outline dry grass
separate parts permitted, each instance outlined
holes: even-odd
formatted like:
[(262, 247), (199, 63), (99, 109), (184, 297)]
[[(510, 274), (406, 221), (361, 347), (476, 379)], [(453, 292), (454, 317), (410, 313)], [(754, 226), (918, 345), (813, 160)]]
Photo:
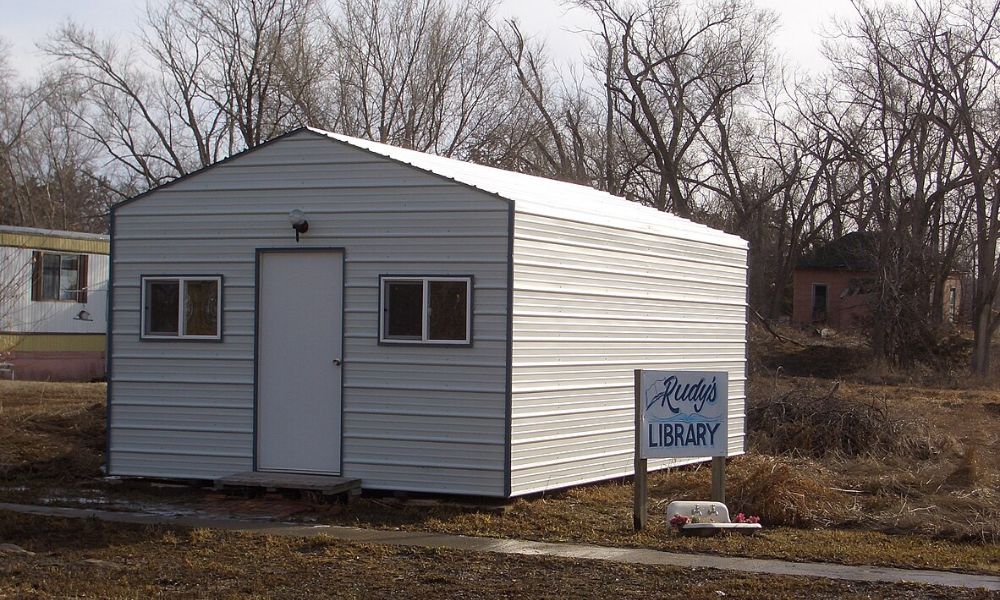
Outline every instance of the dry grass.
[(983, 461), (979, 459), (978, 450), (976, 447), (970, 447), (963, 452), (960, 458), (959, 463), (955, 470), (947, 477), (944, 483), (949, 486), (961, 488), (976, 488), (986, 483), (988, 477), (988, 473)]
[(68, 484), (85, 477), (99, 477), (105, 442), (104, 434), (105, 384), (80, 384), (0, 381), (0, 484), (7, 486)]
[[(814, 461), (747, 456), (733, 459), (728, 470), (729, 506), (737, 511), (776, 496), (757, 476), (772, 469), (777, 473), (770, 483), (786, 476), (783, 466), (796, 477), (780, 493), (791, 497), (784, 506), (796, 506), (799, 513), (794, 518), (802, 527), (775, 527), (765, 517), (766, 529), (755, 537), (727, 536), (712, 538), (682, 537), (669, 530), (663, 514), (668, 501), (682, 499), (706, 499), (710, 485), (710, 467), (693, 467), (650, 475), (650, 523), (648, 529), (638, 534), (632, 530), (632, 485), (627, 482), (612, 482), (575, 488), (538, 497), (517, 500), (502, 514), (444, 506), (435, 507), (413, 506), (385, 499), (364, 498), (343, 509), (338, 507), (319, 517), (323, 522), (377, 528), (419, 530), (492, 537), (591, 543), (609, 546), (653, 548), (666, 551), (703, 552), (736, 556), (968, 571), (1000, 574), (1000, 548), (994, 544), (958, 542), (926, 535), (879, 532), (843, 516), (857, 514), (853, 496), (826, 488), (834, 474)], [(815, 483), (797, 487), (810, 478)], [(840, 527), (824, 526), (835, 521)]]
[[(305, 501), (304, 515), (334, 523), (556, 541), (566, 540), (600, 544), (792, 559), (1000, 573), (1000, 548), (997, 544), (999, 434), (996, 426), (1000, 395), (994, 391), (959, 391), (844, 384), (837, 394), (882, 402), (890, 411), (898, 407), (928, 413), (931, 437), (946, 434), (954, 440), (954, 447), (919, 460), (905, 454), (815, 457), (753, 454), (732, 459), (728, 471), (728, 499), (732, 511), (761, 515), (768, 529), (758, 537), (684, 538), (670, 534), (662, 516), (667, 501), (681, 499), (706, 499), (710, 492), (710, 469), (696, 466), (651, 475), (651, 529), (638, 535), (631, 530), (631, 484), (615, 481), (518, 500), (503, 514), (448, 506), (413, 506), (369, 496), (346, 507)], [(112, 485), (98, 481), (103, 447), (103, 385), (31, 384), (0, 382), (0, 489), (0, 499), (26, 502), (54, 496), (70, 498), (93, 496), (175, 504), (237, 514), (246, 509), (243, 499), (206, 500), (207, 492), (194, 488), (166, 490), (127, 484)], [(828, 384), (794, 379), (757, 379), (750, 393), (783, 394), (798, 385), (828, 391)], [(970, 406), (989, 421), (967, 418)], [(272, 500), (261, 500), (264, 511)]]
[[(849, 508), (831, 513), (831, 524), (841, 527), (860, 527), (879, 531), (919, 533), (959, 541), (971, 541), (993, 545), (1000, 544), (1000, 390), (988, 381), (967, 380), (961, 388), (950, 371), (934, 375), (917, 371), (894, 377), (892, 386), (871, 381), (885, 381), (868, 369), (856, 370), (851, 366), (840, 373), (840, 382), (783, 376), (781, 370), (764, 370), (751, 380), (747, 409), (750, 450), (785, 457), (811, 457), (819, 460), (831, 472), (830, 482), (850, 496)], [(810, 351), (810, 341), (800, 336), (797, 345), (786, 343), (757, 344), (758, 355), (783, 356)], [(856, 346), (848, 343), (833, 351), (842, 352)], [(836, 341), (823, 340), (814, 344), (835, 345)]]
[(39, 518), (0, 512), (0, 541), (17, 544), (36, 555), (7, 554), (0, 562), (0, 597), (37, 598), (66, 597), (130, 598), (141, 597), (234, 598), (463, 598), (680, 598), (702, 600), (724, 597), (776, 599), (799, 597), (823, 599), (900, 598), (971, 600), (990, 597), (989, 592), (906, 585), (856, 583), (798, 577), (759, 576), (700, 569), (623, 565), (605, 562), (393, 547), (347, 543), (325, 538), (282, 538), (262, 535), (119, 525), (98, 522)]

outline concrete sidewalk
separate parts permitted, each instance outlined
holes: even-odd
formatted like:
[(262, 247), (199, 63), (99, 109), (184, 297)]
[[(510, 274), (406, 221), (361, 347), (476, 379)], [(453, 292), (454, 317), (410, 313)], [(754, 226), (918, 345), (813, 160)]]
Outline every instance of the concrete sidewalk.
[(0, 509), (28, 514), (69, 518), (94, 518), (109, 522), (154, 525), (158, 524), (266, 533), (270, 535), (305, 537), (324, 535), (344, 541), (458, 550), (610, 561), (623, 563), (701, 568), (779, 575), (813, 577), (864, 582), (907, 583), (996, 591), (1000, 591), (1000, 577), (949, 572), (802, 562), (666, 552), (654, 550), (618, 548), (566, 543), (554, 543), (473, 537), (432, 533), (379, 530), (337, 526), (284, 523), (220, 517), (194, 516), (171, 517), (160, 514), (125, 512), (0, 503)]

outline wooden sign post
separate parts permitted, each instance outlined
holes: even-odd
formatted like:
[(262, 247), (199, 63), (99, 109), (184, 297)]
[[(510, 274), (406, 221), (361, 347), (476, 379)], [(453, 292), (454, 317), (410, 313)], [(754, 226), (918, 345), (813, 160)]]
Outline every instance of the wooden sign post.
[(639, 433), (642, 427), (641, 386), (642, 370), (636, 369), (634, 373), (635, 421), (635, 439), (634, 474), (635, 478), (634, 485), (634, 515), (633, 522), (635, 531), (640, 531), (645, 528), (648, 516), (647, 503), (648, 499), (647, 486), (647, 459), (643, 457)]
[(712, 457), (712, 501), (725, 502), (725, 459), (728, 453), (728, 372), (656, 371), (636, 369), (634, 373), (635, 416), (634, 497), (633, 525), (636, 531), (644, 530), (648, 516), (647, 458)]
[(726, 456), (717, 456), (712, 458), (712, 485), (711, 500), (717, 502), (725, 503), (725, 498), (726, 474), (725, 472)]

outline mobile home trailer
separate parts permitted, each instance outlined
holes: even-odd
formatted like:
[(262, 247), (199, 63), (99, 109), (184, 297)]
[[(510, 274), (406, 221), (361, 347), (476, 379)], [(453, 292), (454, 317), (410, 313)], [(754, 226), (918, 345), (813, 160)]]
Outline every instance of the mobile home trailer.
[(85, 381), (103, 378), (105, 370), (106, 316), (109, 240), (103, 235), (0, 225), (0, 361), (8, 375), (20, 379)]

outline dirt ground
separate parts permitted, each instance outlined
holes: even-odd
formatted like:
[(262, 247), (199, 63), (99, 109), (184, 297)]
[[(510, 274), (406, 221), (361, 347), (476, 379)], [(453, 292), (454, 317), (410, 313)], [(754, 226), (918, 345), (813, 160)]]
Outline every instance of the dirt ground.
[(0, 597), (35, 598), (68, 597), (129, 598), (319, 598), (326, 597), (374, 599), (387, 598), (680, 598), (698, 600), (732, 597), (772, 599), (797, 598), (836, 599), (888, 598), (969, 600), (990, 597), (988, 592), (901, 585), (856, 583), (798, 577), (759, 576), (700, 569), (636, 566), (591, 561), (351, 544), (324, 538), (292, 539), (261, 535), (106, 524), (101, 522), (31, 517), (0, 511), (0, 539), (17, 548), (0, 552)]
[(105, 444), (104, 413), (106, 386), (102, 384), (49, 383), (0, 381), (0, 485), (7, 487), (6, 494), (17, 488), (34, 489), (67, 486), (72, 487), (100, 475)]
[[(959, 387), (954, 379), (940, 382), (899, 378), (880, 380), (869, 371), (833, 372), (837, 380), (787, 375), (757, 357), (748, 390), (748, 413), (761, 406), (800, 411), (795, 418), (774, 419), (750, 429), (750, 453), (729, 460), (727, 498), (731, 511), (759, 515), (767, 529), (756, 537), (685, 538), (670, 533), (662, 513), (669, 500), (707, 498), (710, 487), (709, 468), (692, 467), (651, 474), (651, 526), (640, 535), (631, 531), (631, 482), (624, 479), (516, 500), (499, 511), (418, 497), (408, 500), (368, 495), (346, 506), (309, 496), (253, 499), (224, 495), (196, 487), (160, 487), (140, 482), (108, 482), (101, 478), (105, 386), (98, 384), (58, 384), (0, 382), (0, 500), (67, 504), (110, 504), (124, 510), (168, 505), (223, 514), (254, 515), (269, 511), (282, 517), (344, 524), (554, 541), (565, 541), (761, 557), (1000, 573), (1000, 390), (987, 383)], [(779, 344), (770, 361), (794, 363), (796, 353), (845, 352)], [(853, 443), (847, 451), (825, 451), (847, 436)]]

